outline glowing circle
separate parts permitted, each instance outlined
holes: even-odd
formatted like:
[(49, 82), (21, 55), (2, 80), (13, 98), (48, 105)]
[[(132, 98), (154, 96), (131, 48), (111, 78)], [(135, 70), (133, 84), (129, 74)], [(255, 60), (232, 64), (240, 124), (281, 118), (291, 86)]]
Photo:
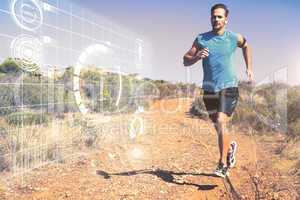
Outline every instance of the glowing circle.
[(33, 54), (33, 53), (32, 49), (25, 49), (24, 51), (24, 55), (28, 60), (28, 58), (32, 58)]
[(136, 148), (133, 148), (130, 152), (131, 157), (134, 159), (139, 159), (143, 156), (143, 152), (140, 148), (134, 147)]
[(23, 70), (29, 72), (33, 72), (39, 69), (39, 67), (41, 59), (41, 55), (42, 43), (39, 41), (40, 40), (29, 35), (20, 35), (20, 36), (14, 39), (11, 44), (11, 56), (16, 59), (20, 66)]
[(19, 26), (23, 29), (30, 31), (34, 31), (40, 27), (42, 25), (43, 21), (43, 13), (41, 8), (39, 4), (36, 0), (13, 0), (13, 1), (11, 5), (11, 10), (12, 16), (18, 26)]
[[(97, 59), (102, 61), (101, 62), (101, 66), (100, 67), (110, 68), (114, 67), (112, 58), (113, 52), (111, 48), (106, 43), (104, 44), (94, 44), (90, 46), (89, 46), (81, 53), (75, 66), (74, 73), (73, 83), (73, 87), (76, 104), (77, 104), (79, 109), (82, 114), (87, 114), (89, 110), (85, 107), (84, 103), (83, 103), (80, 91), (80, 73), (82, 68), (91, 64), (97, 63), (96, 62), (96, 60), (93, 60), (96, 54)], [(119, 75), (119, 89), (117, 99), (115, 105), (118, 106), (121, 97), (122, 91), (122, 76), (119, 66), (117, 70), (107, 69), (106, 70), (106, 71), (116, 73)]]

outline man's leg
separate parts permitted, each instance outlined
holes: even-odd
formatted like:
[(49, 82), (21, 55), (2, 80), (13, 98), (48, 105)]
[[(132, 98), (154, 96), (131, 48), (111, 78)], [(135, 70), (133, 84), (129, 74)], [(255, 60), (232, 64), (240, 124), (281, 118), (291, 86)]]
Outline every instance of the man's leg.
[(226, 127), (227, 127), (227, 123), (229, 120), (229, 118), (225, 113), (221, 112), (215, 112), (217, 113), (210, 114), (210, 118), (214, 125), (215, 129), (217, 133), (218, 139), (218, 143), (220, 155), (219, 162), (221, 162), (224, 164), (228, 163), (226, 161), (227, 153), (229, 149), (229, 134)]
[(227, 154), (229, 150), (229, 133), (227, 129), (228, 122), (230, 118), (226, 114), (222, 112), (218, 112), (217, 119), (215, 125), (216, 130), (218, 135), (218, 140), (220, 156), (219, 161), (226, 165), (227, 161)]
[(223, 112), (218, 111), (219, 109), (224, 110), (225, 106), (225, 98), (224, 93), (216, 93), (204, 92), (203, 100), (207, 110), (209, 114), (209, 117), (213, 123), (217, 133), (218, 137), (218, 143), (220, 155), (220, 157), (219, 161), (226, 165), (227, 163), (227, 153), (229, 149), (229, 134), (226, 128), (228, 122), (230, 118), (228, 115)]
[[(230, 146), (229, 141), (230, 141), (229, 136), (229, 132), (227, 128), (228, 124), (237, 102), (238, 94), (238, 89), (236, 88), (227, 88), (218, 93), (220, 94), (218, 108), (217, 117), (215, 121), (215, 126), (218, 136), (218, 140), (220, 156), (218, 166), (215, 171), (215, 174), (221, 177), (225, 177), (228, 173), (228, 169), (232, 167), (234, 164), (235, 160), (234, 155), (236, 147), (236, 145), (232, 148), (232, 152)], [(230, 158), (228, 163), (227, 159)], [(231, 152), (233, 153), (228, 153)], [(232, 160), (233, 162), (230, 161)]]

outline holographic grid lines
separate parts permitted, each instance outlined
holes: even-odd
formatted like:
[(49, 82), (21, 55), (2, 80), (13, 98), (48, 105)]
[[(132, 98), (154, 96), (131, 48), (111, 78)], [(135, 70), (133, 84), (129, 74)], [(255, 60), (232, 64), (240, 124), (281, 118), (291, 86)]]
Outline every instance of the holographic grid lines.
[[(6, 130), (8, 133), (7, 150), (1, 152), (1, 158), (7, 160), (10, 170), (15, 174), (22, 174), (51, 162), (57, 162), (62, 159), (60, 151), (64, 151), (64, 158), (74, 154), (73, 146), (78, 140), (75, 136), (76, 131), (80, 131), (81, 127), (76, 120), (77, 113), (66, 114), (65, 109), (67, 103), (76, 103), (81, 114), (79, 118), (92, 111), (82, 96), (80, 88), (82, 81), (80, 77), (81, 71), (88, 66), (100, 67), (105, 73), (114, 73), (118, 75), (118, 84), (112, 89), (117, 90), (113, 103), (118, 107), (121, 98), (133, 98), (127, 93), (122, 93), (122, 76), (132, 73), (139, 74), (147, 64), (147, 43), (135, 34), (103, 17), (74, 5), (64, 0), (3, 0), (0, 5), (0, 20), (5, 24), (0, 34), (0, 39), (4, 45), (0, 53), (0, 57), (2, 61), (9, 57), (13, 58), (24, 71), (9, 78), (1, 80), (1, 87), (14, 92), (13, 104), (1, 105), (1, 110), (9, 109), (20, 112), (21, 123), (17, 127), (7, 126)], [(65, 82), (56, 81), (55, 77), (60, 75), (70, 66), (74, 67), (72, 79)], [(91, 81), (95, 91), (101, 93), (104, 87), (110, 87), (110, 83), (103, 79), (96, 83)], [(40, 118), (33, 125), (27, 126), (25, 122), (29, 116), (23, 114), (29, 112), (39, 114)], [(48, 78), (44, 80), (38, 77), (28, 81), (25, 73), (39, 73)], [(66, 102), (61, 94), (67, 89), (74, 97), (73, 102)], [(39, 96), (33, 105), (28, 99), (32, 98), (31, 89), (37, 89)], [(50, 112), (51, 124), (44, 125), (43, 121)], [(67, 123), (60, 120), (67, 115)], [(134, 118), (132, 124), (136, 124), (139, 119)], [(100, 101), (106, 100), (102, 95)], [(2, 117), (9, 117), (5, 113)], [(69, 140), (68, 144), (62, 143)]]

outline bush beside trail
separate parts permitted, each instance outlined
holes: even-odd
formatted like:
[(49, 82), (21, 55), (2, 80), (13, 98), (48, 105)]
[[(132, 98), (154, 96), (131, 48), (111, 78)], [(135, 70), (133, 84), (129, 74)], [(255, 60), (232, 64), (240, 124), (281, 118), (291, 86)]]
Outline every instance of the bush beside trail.
[(36, 113), (28, 111), (24, 112), (17, 112), (9, 114), (6, 118), (8, 124), (13, 125), (20, 126), (44, 124), (49, 122), (49, 117), (46, 115), (42, 113)]
[[(300, 129), (300, 87), (291, 86), (281, 83), (264, 84), (256, 88), (252, 88), (244, 82), (239, 82), (239, 92), (240, 94), (238, 104), (232, 118), (232, 123), (243, 127), (247, 127), (251, 126), (256, 132), (284, 132), (289, 137), (295, 138), (299, 137)], [(202, 98), (202, 94), (199, 97), (195, 99), (191, 106), (190, 113), (196, 116), (207, 118), (207, 114)], [(285, 92), (286, 96), (280, 94), (280, 91)]]

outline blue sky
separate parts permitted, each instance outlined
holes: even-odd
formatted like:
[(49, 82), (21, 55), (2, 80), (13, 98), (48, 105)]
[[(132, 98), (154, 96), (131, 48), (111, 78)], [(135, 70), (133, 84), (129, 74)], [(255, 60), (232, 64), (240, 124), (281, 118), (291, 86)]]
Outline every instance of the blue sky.
[[(261, 82), (266, 79), (272, 79), (279, 69), (286, 68), (288, 83), (293, 84), (300, 84), (300, 80), (298, 77), (300, 73), (300, 39), (298, 35), (300, 28), (298, 19), (299, 17), (300, 1), (296, 0), (262, 0), (246, 1), (242, 0), (220, 1), (201, 0), (179, 1), (163, 0), (165, 1), (153, 0), (149, 1), (141, 0), (112, 0), (108, 1), (92, 0), (43, 0), (50, 3), (60, 2), (67, 7), (72, 4), (78, 5), (82, 11), (93, 13), (96, 16), (104, 16), (113, 21), (131, 30), (147, 40), (151, 45), (153, 53), (152, 54), (151, 64), (145, 75), (151, 78), (178, 81), (183, 81), (187, 80), (186, 71), (182, 64), (182, 56), (190, 47), (194, 39), (198, 33), (205, 32), (211, 29), (209, 18), (210, 18), (210, 7), (216, 3), (223, 3), (227, 4), (230, 10), (228, 29), (240, 33), (246, 37), (253, 49), (253, 65), (256, 82)], [(241, 54), (241, 50), (238, 48), (234, 62), (240, 79), (245, 79), (245, 66)], [(202, 83), (202, 67), (200, 62), (191, 67), (190, 82)], [(10, 34), (16, 31), (10, 28), (14, 25), (11, 21), (5, 22), (1, 20), (5, 19), (0, 15), (0, 20), (3, 25), (1, 33), (11, 29)], [(0, 54), (5, 51), (9, 53), (10, 49), (1, 49)], [(8, 41), (0, 41), (4, 44), (10, 45)], [(3, 1), (1, 1), (0, 6), (3, 7)]]
[[(245, 36), (253, 48), (254, 71), (257, 83), (269, 77), (273, 77), (277, 70), (287, 66), (288, 73), (288, 82), (292, 84), (300, 84), (298, 77), (300, 73), (300, 38), (297, 36), (300, 31), (299, 21), (298, 23), (300, 5), (300, 1), (294, 0), (284, 0), (244, 1), (240, 0), (226, 1), (211, 1), (205, 0), (175, 1), (166, 0), (164, 1), (154, 0), (150, 1), (126, 0), (121, 1), (115, 0), (106, 1), (86, 0), (84, 2), (79, 0), (72, 0), (80, 5), (95, 12), (108, 17), (113, 20), (148, 38), (151, 42), (155, 53), (153, 60), (153, 76), (164, 79), (178, 80), (182, 80), (186, 79), (184, 69), (182, 65), (182, 56), (189, 48), (193, 40), (198, 33), (210, 30), (210, 24), (209, 20), (210, 8), (214, 3), (225, 3), (230, 8), (230, 16), (228, 28), (233, 31), (238, 32)], [(202, 79), (202, 72), (201, 63), (197, 63), (191, 70), (191, 80), (200, 83)], [(245, 67), (241, 55), (239, 48), (235, 60), (239, 78), (245, 78), (244, 72)]]

